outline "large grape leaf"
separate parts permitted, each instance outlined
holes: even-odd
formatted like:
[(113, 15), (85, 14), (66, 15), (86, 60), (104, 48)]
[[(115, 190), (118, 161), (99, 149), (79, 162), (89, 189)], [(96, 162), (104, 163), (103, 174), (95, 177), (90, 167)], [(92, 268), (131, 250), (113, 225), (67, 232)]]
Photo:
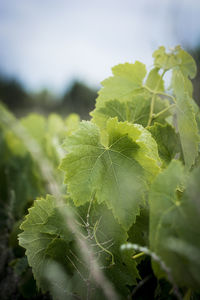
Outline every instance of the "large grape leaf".
[(100, 141), (100, 133), (98, 127), (90, 122), (82, 122), (79, 130), (65, 140), (65, 149), (69, 152), (66, 157), (62, 160), (61, 169), (65, 171), (65, 183), (67, 184), (69, 192), (76, 205), (81, 205), (89, 201), (95, 196), (99, 203), (105, 202), (108, 207), (112, 209), (114, 215), (125, 228), (129, 228), (134, 221), (139, 211), (139, 206), (142, 200), (144, 191), (147, 189), (147, 183), (158, 173), (160, 162), (157, 151), (157, 146), (149, 132), (139, 125), (130, 124), (126, 122), (119, 122), (115, 119), (110, 119), (107, 123), (107, 128), (108, 142), (107, 146), (103, 146)]
[[(36, 200), (33, 207), (29, 209), (29, 213), (21, 226), (23, 232), (19, 236), (19, 242), (21, 246), (25, 248), (29, 263), (33, 270), (33, 274), (36, 279), (38, 287), (45, 291), (50, 290), (54, 294), (54, 286), (57, 285), (57, 291), (67, 297), (71, 294), (81, 296), (81, 299), (88, 299), (88, 290), (89, 288), (91, 299), (95, 295), (97, 299), (102, 299), (103, 296), (98, 287), (99, 282), (95, 282), (90, 269), (93, 268), (93, 258), (97, 262), (108, 280), (110, 280), (116, 287), (118, 293), (124, 296), (129, 294), (129, 290), (126, 285), (136, 285), (139, 275), (137, 270), (135, 261), (131, 259), (132, 253), (122, 253), (120, 250), (120, 245), (126, 242), (128, 237), (126, 232), (119, 224), (113, 216), (111, 210), (108, 209), (105, 204), (99, 204), (93, 199), (93, 203), (87, 203), (83, 206), (76, 208), (70, 198), (63, 206), (58, 205), (54, 197), (48, 196), (47, 199)], [(74, 210), (73, 220), (79, 229), (79, 234), (88, 245), (92, 255), (87, 252), (89, 261), (85, 261), (81, 248), (75, 246), (76, 237), (69, 232), (67, 219), (68, 213), (64, 214), (64, 210)], [(63, 276), (67, 278), (67, 285), (62, 287), (62, 280), (59, 281), (51, 275), (49, 283), (49, 270), (54, 273), (59, 266), (62, 267)]]
[[(195, 170), (188, 176), (180, 162), (176, 161), (172, 161), (166, 170), (159, 174), (152, 185), (150, 193), (150, 244), (151, 250), (161, 257), (161, 258), (170, 269), (174, 280), (178, 285), (199, 290), (200, 284), (200, 229), (199, 186), (200, 169)], [(159, 277), (164, 276), (164, 273), (159, 266), (154, 264), (154, 270)], [(183, 192), (183, 185), (186, 181), (186, 188)]]
[(191, 99), (187, 91), (185, 84), (184, 77), (180, 71), (175, 70), (173, 73), (173, 85), (174, 93), (176, 97), (176, 110), (178, 129), (180, 136), (184, 159), (186, 165), (189, 169), (195, 162), (195, 160), (198, 155), (198, 150), (200, 138), (198, 133), (198, 129), (194, 111)]

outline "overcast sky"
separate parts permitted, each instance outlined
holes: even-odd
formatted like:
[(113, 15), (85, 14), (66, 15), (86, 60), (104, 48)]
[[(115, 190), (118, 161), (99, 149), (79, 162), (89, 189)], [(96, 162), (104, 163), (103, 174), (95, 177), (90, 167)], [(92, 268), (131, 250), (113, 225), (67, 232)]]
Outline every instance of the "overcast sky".
[(116, 64), (126, 62), (142, 61), (150, 67), (152, 63), (151, 53), (159, 46), (164, 45), (169, 48), (179, 44), (192, 48), (200, 44), (200, 0), (104, 0), (98, 1), (92, 0), (0, 0), (0, 69), (10, 75), (16, 76), (30, 89), (39, 89), (43, 87), (48, 87), (55, 91), (62, 91), (71, 80), (77, 78), (89, 84), (98, 86), (103, 79), (111, 74), (109, 69)]

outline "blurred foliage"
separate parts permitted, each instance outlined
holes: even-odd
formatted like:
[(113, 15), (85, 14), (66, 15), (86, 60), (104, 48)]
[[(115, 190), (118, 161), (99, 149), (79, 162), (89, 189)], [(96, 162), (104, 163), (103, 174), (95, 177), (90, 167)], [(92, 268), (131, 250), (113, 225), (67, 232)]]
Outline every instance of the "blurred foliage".
[(63, 94), (59, 96), (51, 92), (47, 89), (43, 89), (38, 92), (30, 92), (26, 91), (22, 84), (16, 79), (8, 78), (2, 75), (0, 77), (0, 100), (4, 102), (9, 109), (17, 116), (23, 116), (30, 112), (34, 112), (41, 113), (45, 115), (53, 112), (58, 113), (64, 116), (68, 115), (70, 113), (78, 113), (82, 118), (87, 119), (89, 118), (89, 112), (94, 108), (95, 100), (97, 96), (97, 91), (94, 89), (89, 87), (85, 84), (77, 81), (74, 81), (69, 88), (67, 88)]
[(197, 47), (197, 48), (190, 51), (191, 54), (195, 60), (197, 65), (197, 73), (196, 77), (192, 80), (194, 89), (193, 96), (198, 105), (200, 106), (200, 46)]
[[(28, 265), (24, 250), (18, 244), (17, 236), (20, 231), (19, 227), (24, 217), (28, 210), (32, 205), (35, 198), (43, 196), (49, 191), (49, 186), (45, 177), (41, 170), (41, 165), (45, 158), (51, 163), (54, 180), (65, 190), (63, 183), (63, 173), (57, 170), (59, 162), (64, 153), (60, 146), (66, 136), (71, 134), (79, 125), (79, 116), (75, 114), (70, 115), (64, 119), (55, 114), (51, 114), (47, 117), (33, 113), (25, 117), (21, 118), (17, 121), (13, 115), (0, 104), (0, 202), (0, 300), (21, 300), (25, 299), (34, 300), (49, 300), (50, 296), (39, 294), (35, 284), (31, 269)], [(40, 152), (37, 156), (41, 155), (39, 164), (30, 152), (29, 145), (40, 147)], [(24, 143), (25, 137), (29, 139)]]

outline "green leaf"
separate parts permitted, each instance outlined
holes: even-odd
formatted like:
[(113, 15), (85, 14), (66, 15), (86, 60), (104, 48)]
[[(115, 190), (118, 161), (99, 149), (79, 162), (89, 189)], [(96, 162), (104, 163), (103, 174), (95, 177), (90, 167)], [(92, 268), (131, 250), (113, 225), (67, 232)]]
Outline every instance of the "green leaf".
[[(159, 68), (155, 68), (150, 71), (146, 80), (146, 86), (152, 90), (158, 89), (156, 90), (158, 91), (164, 91), (164, 82), (159, 73)], [(157, 84), (158, 86), (158, 81), (159, 82), (160, 82), (158, 87)]]
[(163, 161), (163, 165), (164, 167), (169, 164), (172, 159), (175, 158), (176, 154), (181, 154), (181, 148), (178, 134), (176, 133), (174, 128), (171, 125), (167, 124), (163, 125), (158, 123), (153, 124), (155, 125), (149, 127), (148, 129), (157, 143), (158, 147), (158, 152), (160, 157)]
[[(193, 171), (188, 180), (188, 176), (180, 162), (173, 160), (166, 170), (159, 174), (152, 185), (149, 198), (150, 202), (150, 244), (151, 250), (161, 257), (161, 258), (170, 269), (174, 280), (179, 286), (184, 286), (195, 290), (199, 290), (200, 284), (200, 250), (200, 238), (199, 221), (200, 217), (199, 202), (199, 184), (200, 168)], [(154, 270), (159, 277), (164, 276), (164, 273), (159, 266), (154, 264)], [(184, 191), (182, 184), (186, 182), (186, 188)]]
[[(148, 93), (146, 94), (133, 96), (130, 101), (125, 101), (113, 100), (107, 101), (103, 104), (95, 109), (92, 114), (93, 118), (92, 121), (102, 129), (103, 131), (106, 127), (106, 123), (109, 118), (117, 117), (119, 121), (127, 121), (131, 123), (141, 124), (144, 127), (146, 127), (148, 122), (150, 110), (152, 96)], [(168, 100), (164, 100), (157, 96), (155, 100), (155, 104), (154, 108), (155, 114), (163, 110), (169, 106)], [(157, 122), (166, 123), (165, 118), (169, 115), (169, 111), (164, 113), (154, 120)]]
[(92, 259), (86, 262), (79, 247), (75, 247), (74, 241), (77, 238), (68, 231), (68, 224), (66, 221), (68, 214), (61, 215), (64, 210), (69, 211), (69, 209), (75, 210), (74, 220), (79, 227), (81, 235), (91, 248), (94, 255), (108, 280), (115, 284), (117, 291), (124, 296), (129, 294), (129, 290), (126, 285), (135, 285), (139, 276), (135, 261), (131, 259), (132, 252), (122, 253), (119, 246), (127, 241), (127, 233), (119, 224), (105, 204), (98, 204), (93, 198), (93, 201), (77, 208), (73, 204), (70, 199), (62, 207), (57, 204), (56, 200), (49, 195), (46, 199), (35, 200), (33, 208), (29, 209), (29, 213), (21, 226), (23, 232), (19, 236), (20, 245), (25, 248), (29, 264), (32, 268), (38, 287), (45, 291), (50, 290), (54, 296), (56, 289), (55, 285), (59, 283), (53, 275), (49, 277), (49, 271), (53, 272), (62, 267), (61, 273), (66, 278), (68, 283), (66, 287), (64, 288), (60, 279), (60, 293), (64, 296), (63, 292), (74, 294), (81, 296), (82, 299), (87, 299), (88, 289), (88, 283), (90, 280), (91, 297), (99, 293), (98, 288), (98, 282), (95, 282), (91, 276), (90, 271), (93, 266)]
[(153, 55), (154, 59), (154, 64), (156, 68), (161, 68), (165, 70), (167, 70), (171, 69), (175, 67), (181, 63), (181, 58), (176, 55), (177, 54), (177, 50), (179, 50), (179, 47), (176, 48), (169, 53), (166, 53), (165, 47), (161, 46), (158, 50), (154, 51)]
[(117, 99), (120, 100), (125, 100), (130, 99), (130, 98), (135, 92), (137, 90), (141, 88), (143, 80), (146, 74), (146, 70), (145, 65), (137, 61), (133, 64), (128, 63), (122, 64), (120, 64), (112, 68), (113, 77), (110, 77), (102, 82), (103, 87), (99, 92), (99, 96), (97, 99), (97, 103), (100, 102)]
[(140, 245), (140, 246), (144, 246), (148, 245), (149, 241), (148, 239), (149, 237), (149, 210), (147, 207), (143, 207), (140, 211), (140, 215), (137, 216), (136, 221), (129, 230), (128, 233), (128, 242)]
[(179, 49), (177, 56), (181, 61), (180, 66), (179, 65), (180, 70), (185, 77), (190, 77), (192, 79), (196, 76), (197, 70), (196, 64), (195, 61), (191, 55), (185, 51), (181, 49)]
[(65, 171), (65, 182), (68, 186), (68, 190), (76, 205), (81, 205), (91, 200), (95, 196), (99, 203), (105, 202), (108, 207), (112, 209), (114, 215), (124, 227), (128, 229), (134, 221), (139, 211), (139, 206), (143, 198), (143, 194), (147, 187), (147, 182), (151, 180), (158, 172), (160, 163), (155, 142), (147, 131), (142, 126), (130, 124), (126, 122), (118, 122), (117, 119), (110, 119), (107, 124), (108, 144), (106, 147), (101, 144), (100, 139), (100, 133), (98, 127), (90, 122), (82, 122), (78, 131), (66, 139), (65, 144), (65, 149), (69, 152), (62, 162), (61, 169)]
[(176, 97), (176, 113), (177, 117), (178, 129), (180, 136), (184, 159), (186, 165), (189, 169), (195, 162), (195, 160), (198, 155), (198, 150), (200, 138), (198, 132), (197, 123), (195, 119), (195, 116), (192, 103), (190, 97), (185, 89), (185, 83), (183, 75), (180, 71), (173, 71), (173, 85), (174, 93)]
[(26, 217), (20, 228), (23, 232), (19, 236), (19, 244), (26, 249), (26, 254), (28, 258), (28, 263), (32, 268), (34, 276), (37, 282), (38, 287), (44, 291), (48, 290), (48, 287), (45, 278), (44, 279), (45, 270), (49, 263), (53, 260), (58, 260), (64, 262), (64, 258), (66, 254), (67, 244), (72, 240), (72, 236), (69, 232), (66, 227), (66, 222), (58, 212), (55, 198), (48, 195), (46, 199), (35, 200), (34, 207), (29, 209), (29, 213)]
[[(119, 224), (113, 216), (112, 212), (107, 208), (105, 204), (99, 204), (93, 201), (89, 213), (89, 220), (91, 235), (95, 234), (93, 229), (96, 228), (95, 237), (92, 242), (94, 251), (96, 252), (99, 258), (100, 265), (104, 267), (104, 272), (107, 277), (114, 285), (116, 289), (123, 297), (127, 296), (130, 292), (127, 286), (137, 285), (137, 279), (140, 278), (136, 266), (136, 262), (130, 257), (134, 254), (130, 251), (125, 253), (120, 251), (120, 246), (127, 241), (128, 236), (126, 231)], [(83, 208), (87, 208), (89, 204), (83, 205), (85, 206), (77, 209), (82, 220), (87, 220), (87, 216), (88, 208), (83, 214)], [(105, 248), (111, 252), (113, 256), (114, 264), (112, 264), (112, 258), (110, 254), (106, 252), (107, 251), (102, 249)], [(95, 223), (97, 226), (95, 227)], [(102, 248), (100, 248), (100, 244)]]
[(190, 90), (192, 87), (188, 79), (189, 76), (192, 80), (196, 75), (197, 69), (196, 64), (194, 60), (190, 54), (185, 51), (179, 46), (178, 46), (173, 49), (168, 53), (166, 53), (165, 47), (162, 46), (157, 50), (153, 53), (154, 60), (154, 64), (156, 68), (161, 68), (165, 70), (174, 69), (181, 71), (182, 75), (184, 76), (188, 86), (190, 86)]

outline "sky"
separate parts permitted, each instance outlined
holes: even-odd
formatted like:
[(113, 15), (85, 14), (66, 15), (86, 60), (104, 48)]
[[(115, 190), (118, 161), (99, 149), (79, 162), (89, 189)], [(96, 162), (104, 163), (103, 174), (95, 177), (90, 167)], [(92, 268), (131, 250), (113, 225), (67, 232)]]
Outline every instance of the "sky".
[(0, 71), (10, 76), (16, 76), (29, 90), (38, 90), (46, 87), (53, 91), (60, 92), (66, 88), (72, 80), (77, 79), (93, 86), (98, 86), (102, 80), (111, 75), (111, 67), (119, 63), (139, 61), (146, 63), (149, 69), (152, 65), (152, 53), (158, 46), (163, 45), (169, 48), (180, 44), (184, 47), (189, 48), (197, 47), (200, 43), (200, 0), (103, 0), (99, 1), (93, 0), (7, 0), (0, 0)]

